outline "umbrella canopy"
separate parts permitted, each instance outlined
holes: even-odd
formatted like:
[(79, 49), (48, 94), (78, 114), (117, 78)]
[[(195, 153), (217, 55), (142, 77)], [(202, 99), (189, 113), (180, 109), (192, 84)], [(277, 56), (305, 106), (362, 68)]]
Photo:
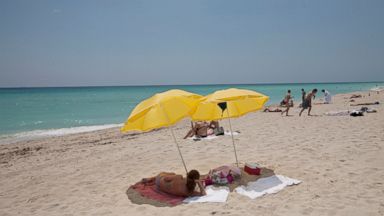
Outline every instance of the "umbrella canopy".
[[(200, 102), (196, 109), (195, 113), (192, 115), (192, 119), (196, 121), (200, 120), (217, 120), (227, 118), (239, 117), (248, 113), (262, 109), (263, 105), (268, 101), (269, 97), (257, 92), (249, 90), (242, 89), (230, 88), (231, 89), (221, 90), (217, 91), (205, 97), (200, 99)], [(226, 102), (227, 108), (227, 113), (218, 105), (221, 102)]]
[(269, 97), (257, 92), (249, 90), (242, 89), (230, 88), (231, 89), (221, 90), (217, 91), (201, 99), (199, 104), (197, 107), (195, 112), (192, 116), (192, 120), (217, 120), (221, 119), (228, 118), (231, 134), (232, 141), (234, 150), (236, 161), (237, 166), (239, 166), (233, 134), (230, 118), (239, 117), (246, 114), (250, 112), (256, 111), (261, 109), (266, 102), (268, 101)]
[[(176, 123), (180, 120), (191, 115), (195, 111), (197, 104), (202, 96), (181, 90), (174, 89), (165, 92), (159, 93), (139, 103), (131, 113), (121, 130), (123, 132), (136, 130), (137, 131), (147, 131), (158, 128), (170, 126)], [(177, 141), (172, 128), (171, 129), (172, 135), (186, 172), (188, 172)]]
[(176, 123), (180, 120), (184, 118), (193, 114), (196, 108), (197, 104), (199, 100), (203, 96), (180, 90), (175, 89), (164, 92), (156, 94), (149, 98), (139, 103), (134, 109), (131, 113), (129, 117), (124, 125), (121, 129), (122, 132), (133, 131), (131, 130), (143, 131), (147, 131), (158, 128), (162, 127), (166, 127), (172, 125)]

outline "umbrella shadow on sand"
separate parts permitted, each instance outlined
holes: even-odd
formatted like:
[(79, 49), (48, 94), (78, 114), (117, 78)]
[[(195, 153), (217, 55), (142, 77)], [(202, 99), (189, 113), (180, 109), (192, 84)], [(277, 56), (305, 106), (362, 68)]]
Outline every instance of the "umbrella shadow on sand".
[[(146, 204), (158, 207), (173, 207), (182, 203), (183, 198), (164, 194), (164, 193), (156, 191), (155, 187), (143, 189), (145, 190), (146, 190), (147, 196), (144, 196), (140, 193), (143, 193), (143, 190), (137, 189), (141, 187), (139, 182), (131, 186), (126, 190), (126, 194), (129, 200), (134, 204), (143, 205), (141, 204)], [(245, 186), (250, 182), (257, 181), (259, 179), (269, 177), (275, 175), (274, 171), (270, 169), (266, 168), (261, 168), (261, 175), (251, 175), (247, 173), (242, 169), (241, 170), (242, 174), (241, 178), (237, 178), (232, 184), (227, 185), (232, 193), (236, 187), (244, 185)], [(148, 198), (152, 195), (157, 197), (157, 199)], [(206, 174), (201, 177), (205, 178)], [(148, 194), (148, 190), (150, 190)], [(160, 201), (159, 199), (160, 196)]]

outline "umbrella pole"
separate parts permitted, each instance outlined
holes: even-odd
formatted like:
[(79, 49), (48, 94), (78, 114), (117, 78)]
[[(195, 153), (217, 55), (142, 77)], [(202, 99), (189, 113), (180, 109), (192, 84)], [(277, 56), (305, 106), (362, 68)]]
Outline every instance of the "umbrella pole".
[(174, 141), (175, 142), (180, 156), (184, 167), (186, 172), (187, 173), (188, 173), (186, 165), (180, 150), (177, 140), (174, 134), (173, 128), (171, 128), (171, 131)]
[[(184, 167), (186, 172), (187, 175), (188, 173), (184, 160), (179, 147), (177, 140), (174, 134), (173, 128), (171, 126), (171, 130), (172, 136), (176, 145), (180, 156)], [(163, 108), (163, 107), (161, 103), (159, 103), (160, 106), (163, 111), (164, 114), (168, 122), (170, 122), (169, 116), (167, 114)]]
[(232, 128), (231, 123), (229, 116), (229, 112), (227, 107), (227, 109), (228, 119), (230, 128), (232, 141), (235, 155), (237, 167), (239, 167), (239, 163), (238, 161), (236, 149), (234, 139)]

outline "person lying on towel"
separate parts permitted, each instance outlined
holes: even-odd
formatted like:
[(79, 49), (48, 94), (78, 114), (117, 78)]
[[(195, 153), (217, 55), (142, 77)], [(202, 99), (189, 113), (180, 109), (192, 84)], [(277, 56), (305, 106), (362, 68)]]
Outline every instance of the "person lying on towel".
[(212, 121), (208, 123), (209, 122), (201, 121), (197, 121), (194, 125), (191, 121), (191, 131), (190, 129), (184, 138), (184, 139), (195, 136), (200, 137), (206, 137), (214, 134), (217, 135), (222, 135), (224, 134), (224, 130), (221, 126), (220, 128), (218, 121)]
[[(146, 185), (155, 185), (157, 189), (163, 192), (174, 195), (179, 196), (187, 197), (192, 196), (200, 196), (207, 195), (201, 181), (199, 180), (200, 176), (199, 172), (196, 170), (192, 170), (187, 173), (187, 178), (185, 178), (181, 175), (178, 175), (174, 173), (161, 172), (161, 173), (154, 177), (149, 178), (145, 178), (141, 181)], [(194, 189), (196, 189), (196, 185), (199, 187), (198, 191)]]

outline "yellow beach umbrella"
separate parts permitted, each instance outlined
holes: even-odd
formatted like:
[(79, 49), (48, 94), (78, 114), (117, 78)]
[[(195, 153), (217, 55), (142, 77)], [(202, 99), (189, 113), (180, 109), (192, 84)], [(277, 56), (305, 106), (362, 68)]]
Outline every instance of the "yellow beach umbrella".
[(230, 118), (239, 117), (248, 113), (256, 111), (261, 109), (267, 101), (268, 101), (269, 97), (255, 91), (243, 89), (231, 88), (230, 89), (222, 90), (217, 91), (200, 99), (200, 102), (196, 109), (195, 113), (191, 116), (194, 121), (211, 120), (216, 120), (228, 118), (230, 127), (232, 140), (235, 154), (236, 162), (238, 166), (238, 162), (236, 150), (234, 141), (231, 123)]
[[(133, 131), (149, 131), (153, 129), (170, 126), (173, 125), (182, 119), (193, 114), (199, 100), (202, 96), (185, 91), (176, 89), (156, 94), (149, 98), (139, 103), (133, 110), (121, 130), (122, 132)], [(171, 129), (172, 135), (174, 139), (186, 172), (187, 172), (186, 166), (172, 128)]]
[[(268, 101), (269, 97), (257, 92), (249, 90), (242, 89), (230, 88), (231, 89), (221, 90), (217, 91), (200, 99), (200, 102), (196, 109), (195, 113), (192, 115), (192, 119), (196, 121), (203, 120), (216, 120), (228, 118), (239, 117), (248, 113), (256, 111), (262, 109), (265, 103)], [(226, 102), (227, 106), (226, 112), (223, 112), (220, 106), (217, 105), (221, 102)]]

